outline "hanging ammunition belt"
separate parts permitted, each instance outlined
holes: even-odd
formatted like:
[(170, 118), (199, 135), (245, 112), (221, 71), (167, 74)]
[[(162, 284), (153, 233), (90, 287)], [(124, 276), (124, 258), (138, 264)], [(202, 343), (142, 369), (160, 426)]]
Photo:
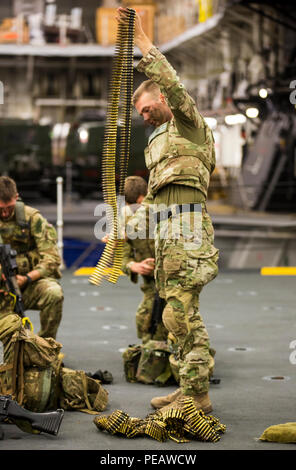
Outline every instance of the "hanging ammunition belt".
[[(129, 9), (129, 19), (127, 24), (118, 23), (118, 27), (114, 58), (111, 82), (109, 93), (107, 112), (107, 119), (104, 140), (102, 160), (102, 184), (103, 196), (106, 208), (107, 227), (112, 227), (107, 243), (98, 263), (89, 279), (92, 284), (99, 285), (104, 276), (109, 281), (115, 283), (120, 275), (123, 253), (123, 235), (120, 231), (116, 193), (116, 159), (117, 149), (119, 153), (119, 195), (124, 197), (124, 184), (127, 173), (130, 145), (133, 81), (133, 54), (134, 42), (135, 10)], [(120, 93), (122, 98), (122, 111), (118, 150), (117, 140)]]

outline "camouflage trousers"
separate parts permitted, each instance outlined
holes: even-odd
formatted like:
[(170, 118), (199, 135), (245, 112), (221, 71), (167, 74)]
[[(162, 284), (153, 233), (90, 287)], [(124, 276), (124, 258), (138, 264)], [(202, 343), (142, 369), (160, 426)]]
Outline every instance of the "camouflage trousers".
[(184, 395), (195, 395), (209, 390), (209, 379), (213, 366), (213, 359), (210, 355), (210, 349), (209, 336), (199, 311), (199, 295), (206, 284), (216, 277), (218, 270), (218, 251), (213, 244), (214, 234), (211, 220), (204, 206), (201, 213), (184, 213), (170, 217), (157, 223), (155, 229), (155, 253), (156, 263), (155, 274), (156, 286), (161, 297), (165, 298), (167, 303), (163, 313), (163, 323), (170, 333), (176, 338), (178, 351), (177, 356), (179, 370), (180, 386)]
[(142, 300), (138, 307), (136, 314), (136, 324), (137, 334), (138, 338), (141, 338), (143, 343), (145, 343), (151, 339), (159, 341), (166, 340), (168, 334), (167, 330), (164, 326), (162, 321), (159, 322), (157, 326), (156, 330), (152, 335), (149, 331), (151, 325), (152, 313), (155, 295), (156, 291), (155, 284), (155, 280), (153, 279), (144, 278), (144, 282), (141, 286), (141, 289), (144, 295)]
[(61, 321), (64, 298), (62, 288), (58, 281), (52, 278), (44, 278), (30, 284), (26, 288), (22, 293), (24, 305), (26, 310), (40, 310), (40, 330), (37, 335), (45, 338), (50, 337), (56, 339), (57, 331)]
[[(25, 310), (40, 310), (40, 330), (37, 335), (45, 338), (50, 337), (56, 339), (57, 331), (61, 321), (62, 316), (63, 302), (64, 298), (62, 288), (58, 281), (52, 278), (44, 278), (29, 284), (22, 293), (22, 297)], [(12, 313), (13, 311), (12, 303), (9, 296), (5, 296), (2, 294), (2, 301), (0, 301), (0, 317), (8, 312)]]

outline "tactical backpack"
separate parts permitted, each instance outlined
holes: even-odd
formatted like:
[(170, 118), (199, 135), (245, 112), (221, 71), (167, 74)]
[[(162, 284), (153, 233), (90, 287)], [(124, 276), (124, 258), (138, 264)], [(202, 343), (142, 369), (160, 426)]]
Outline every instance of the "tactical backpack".
[(40, 412), (56, 407), (57, 402), (58, 382), (58, 378), (61, 362), (59, 359), (59, 355), (62, 345), (51, 338), (42, 338), (36, 335), (31, 331), (23, 327), (21, 319), (18, 315), (12, 313), (1, 318), (0, 321), (0, 339), (3, 343), (4, 355), (4, 364), (0, 366), (0, 394), (10, 394), (19, 404), (24, 406), (31, 411)]
[(63, 367), (62, 361), (63, 357), (60, 353), (62, 345), (51, 338), (42, 338), (22, 326), (21, 317), (12, 313), (0, 318), (0, 340), (3, 344), (4, 352), (4, 364), (0, 365), (0, 394), (9, 395), (28, 410), (36, 412), (42, 412), (61, 407), (67, 410), (74, 409), (91, 413), (96, 413), (105, 409), (108, 401), (108, 393), (102, 386), (100, 381), (89, 377), (84, 371), (74, 370)]
[(60, 373), (61, 383), (61, 391), (59, 403), (60, 407), (66, 410), (78, 410), (92, 414), (97, 414), (98, 411), (105, 411), (108, 401), (108, 393), (101, 385), (100, 381), (87, 376), (85, 372), (81, 370), (74, 370), (67, 368), (62, 368)]
[(164, 341), (151, 340), (144, 344), (134, 345), (129, 346), (123, 353), (124, 369), (126, 380), (129, 382), (139, 382), (149, 384), (165, 385), (174, 382), (174, 378), (169, 361), (169, 357), (171, 353), (169, 345)]

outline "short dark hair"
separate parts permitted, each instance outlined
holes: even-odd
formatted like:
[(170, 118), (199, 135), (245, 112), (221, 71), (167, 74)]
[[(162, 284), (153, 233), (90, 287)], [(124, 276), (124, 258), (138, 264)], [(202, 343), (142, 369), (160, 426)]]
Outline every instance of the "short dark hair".
[(135, 105), (144, 92), (150, 93), (153, 97), (154, 96), (156, 100), (158, 98), (161, 91), (159, 85), (150, 79), (143, 81), (135, 91), (134, 91), (132, 99), (133, 105)]
[(126, 178), (125, 183), (124, 190), (125, 198), (126, 202), (130, 204), (134, 204), (136, 203), (139, 196), (146, 196), (148, 187), (147, 183), (145, 179), (139, 176), (130, 176)]
[(10, 201), (15, 197), (16, 197), (18, 192), (16, 184), (14, 180), (7, 176), (0, 176), (0, 200), (6, 203)]

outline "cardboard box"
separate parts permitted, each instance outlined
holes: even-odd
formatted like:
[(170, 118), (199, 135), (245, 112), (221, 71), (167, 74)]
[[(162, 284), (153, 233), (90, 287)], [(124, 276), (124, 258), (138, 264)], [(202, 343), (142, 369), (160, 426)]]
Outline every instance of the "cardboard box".
[(5, 18), (0, 25), (0, 43), (28, 43), (29, 39), (29, 34), (28, 27), (23, 20), (21, 21), (17, 18)]
[(100, 45), (104, 46), (113, 45), (116, 43), (118, 24), (116, 18), (116, 8), (101, 7), (96, 10), (96, 35), (97, 41)]
[(129, 7), (134, 9), (136, 10), (138, 15), (140, 16), (143, 29), (145, 33), (153, 43), (154, 40), (154, 35), (155, 13), (155, 9), (156, 9), (155, 5), (150, 5), (144, 4), (134, 3), (129, 6)]
[(157, 44), (162, 44), (167, 42), (171, 40), (181, 34), (186, 30), (186, 22), (184, 17), (180, 17), (161, 15), (157, 18), (156, 27), (156, 40)]
[[(96, 34), (97, 42), (103, 46), (113, 45), (116, 43), (118, 24), (116, 18), (117, 13), (117, 9), (115, 8), (99, 7), (96, 12)], [(152, 42), (154, 39), (154, 27), (155, 5), (141, 5), (137, 3), (129, 6), (137, 10), (137, 12), (141, 18), (143, 30), (147, 35)]]

